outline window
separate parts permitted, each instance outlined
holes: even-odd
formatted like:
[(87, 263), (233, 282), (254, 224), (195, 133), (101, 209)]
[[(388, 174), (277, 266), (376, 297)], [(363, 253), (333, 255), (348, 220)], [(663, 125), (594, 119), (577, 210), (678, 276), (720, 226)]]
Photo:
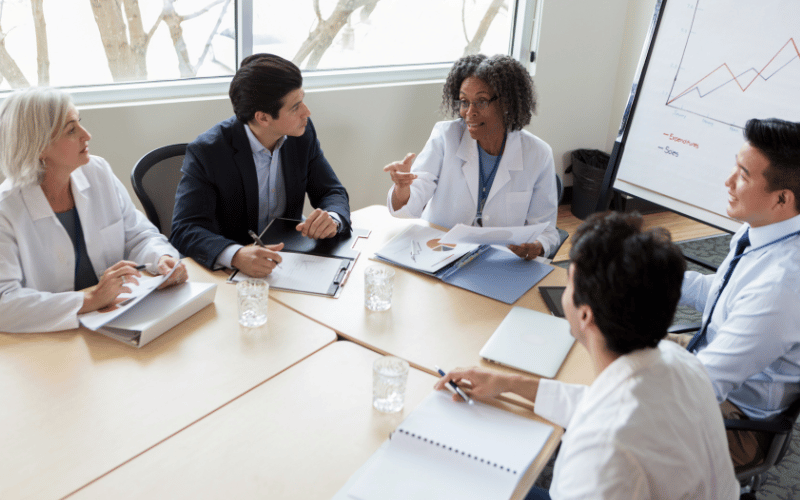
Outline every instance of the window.
[(527, 64), (536, 36), (541, 0), (99, 0), (85, 1), (43, 0), (0, 0), (0, 91), (32, 85), (68, 87), (80, 104), (224, 93), (240, 58), (255, 52), (273, 52), (294, 61), (303, 69), (307, 87), (363, 84), (443, 78), (453, 60), (467, 53), (510, 53)]

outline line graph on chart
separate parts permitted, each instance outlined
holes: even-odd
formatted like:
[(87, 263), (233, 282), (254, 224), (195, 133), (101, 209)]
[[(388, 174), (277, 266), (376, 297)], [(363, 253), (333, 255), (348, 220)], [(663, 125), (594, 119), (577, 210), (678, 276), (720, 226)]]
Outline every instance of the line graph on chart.
[(777, 117), (795, 121), (800, 119), (800, 23), (786, 21), (800, 19), (800, 2), (788, 0), (763, 0), (759, 2), (736, 2), (735, 8), (729, 1), (711, 0), (696, 0), (691, 17), (681, 31), (686, 37), (665, 106), (741, 129), (749, 118)]

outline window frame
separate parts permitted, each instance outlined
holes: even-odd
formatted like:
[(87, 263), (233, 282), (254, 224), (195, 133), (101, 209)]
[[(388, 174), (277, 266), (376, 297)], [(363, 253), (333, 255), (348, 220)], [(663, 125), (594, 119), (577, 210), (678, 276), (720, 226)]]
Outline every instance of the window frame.
[[(76, 105), (82, 106), (113, 107), (145, 102), (169, 100), (192, 100), (226, 95), (232, 76), (222, 76), (147, 82), (120, 83), (77, 87), (65, 87), (71, 94)], [(303, 71), (304, 89), (311, 90), (365, 87), (442, 82), (453, 64), (449, 63), (426, 64), (329, 70)], [(534, 74), (536, 63), (531, 61), (531, 53), (536, 53), (538, 59), (538, 48), (543, 0), (513, 0), (515, 10), (512, 18), (511, 35), (508, 53)], [(253, 0), (234, 0), (237, 62), (252, 53), (253, 41), (252, 25), (253, 9)]]

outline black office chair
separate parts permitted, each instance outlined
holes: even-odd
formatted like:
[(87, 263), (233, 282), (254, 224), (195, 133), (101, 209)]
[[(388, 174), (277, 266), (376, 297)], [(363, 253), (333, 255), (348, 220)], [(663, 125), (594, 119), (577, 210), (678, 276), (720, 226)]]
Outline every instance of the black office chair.
[[(549, 254), (545, 257), (552, 260), (556, 255), (559, 250), (563, 244), (569, 236), (568, 232), (562, 229), (556, 228), (559, 234), (559, 244), (551, 250)], [(563, 185), (562, 181), (556, 173), (557, 189), (558, 193), (557, 200), (557, 205), (559, 205), (563, 196)]]
[(148, 218), (165, 236), (169, 237), (171, 233), (171, 225), (177, 187), (182, 175), (180, 170), (182, 166), (187, 143), (164, 146), (156, 149), (143, 156), (135, 165), (131, 173), (131, 180), (134, 191), (141, 203)]
[[(761, 463), (736, 471), (736, 477), (746, 492), (742, 494), (741, 500), (755, 500), (755, 494), (761, 483), (761, 475), (773, 466), (779, 464), (789, 447), (794, 424), (800, 415), (800, 397), (789, 408), (775, 418), (764, 420), (752, 420), (724, 419), (725, 430), (761, 431), (774, 434), (769, 447), (765, 452), (765, 460)], [(687, 333), (698, 330), (702, 325), (698, 323), (674, 325), (667, 330), (671, 333)]]
[(761, 475), (773, 466), (778, 464), (787, 452), (791, 442), (792, 431), (795, 423), (800, 415), (800, 398), (786, 410), (775, 418), (764, 420), (750, 420), (724, 419), (726, 430), (740, 430), (766, 432), (773, 435), (770, 445), (766, 452), (766, 457), (763, 463), (748, 467), (737, 471), (736, 476), (745, 489), (750, 490), (741, 496), (742, 499), (755, 499), (755, 493), (761, 484)]

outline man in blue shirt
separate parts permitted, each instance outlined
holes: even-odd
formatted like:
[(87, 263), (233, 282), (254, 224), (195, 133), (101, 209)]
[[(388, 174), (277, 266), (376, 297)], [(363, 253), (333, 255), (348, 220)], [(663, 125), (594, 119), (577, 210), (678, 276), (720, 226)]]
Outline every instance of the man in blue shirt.
[(212, 269), (236, 268), (253, 277), (267, 276), (282, 259), (277, 252), (283, 245), (254, 246), (249, 231), (260, 234), (274, 218), (301, 219), (306, 194), (315, 210), (296, 228), (305, 236), (317, 239), (333, 237), (340, 233), (350, 231), (349, 198), (323, 153), (304, 100), (301, 71), (291, 62), (272, 54), (255, 54), (244, 59), (232, 80), (229, 92), (235, 116), (217, 124), (188, 145), (182, 169), (183, 176), (178, 186), (170, 240), (181, 253)]
[[(707, 369), (725, 418), (765, 419), (778, 415), (800, 396), (800, 245), (800, 124), (776, 119), (751, 119), (744, 128), (745, 142), (736, 157), (736, 165), (725, 183), (729, 196), (727, 210), (729, 216), (744, 223), (732, 238), (730, 252), (714, 276), (687, 271), (682, 288), (681, 304), (703, 311), (703, 327), (688, 345)], [(751, 465), (764, 460), (763, 448), (769, 444), (769, 436), (762, 433), (732, 432), (727, 433), (735, 466)]]

